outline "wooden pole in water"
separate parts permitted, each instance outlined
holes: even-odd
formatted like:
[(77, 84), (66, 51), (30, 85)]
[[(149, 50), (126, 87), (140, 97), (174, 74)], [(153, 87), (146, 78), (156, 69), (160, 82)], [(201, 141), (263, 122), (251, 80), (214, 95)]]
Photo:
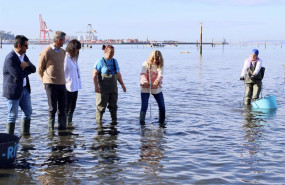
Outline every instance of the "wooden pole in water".
[(264, 43), (265, 48), (266, 50), (266, 39)]
[(0, 49), (2, 49), (2, 36), (0, 36)]
[(200, 25), (200, 55), (202, 55), (202, 22)]

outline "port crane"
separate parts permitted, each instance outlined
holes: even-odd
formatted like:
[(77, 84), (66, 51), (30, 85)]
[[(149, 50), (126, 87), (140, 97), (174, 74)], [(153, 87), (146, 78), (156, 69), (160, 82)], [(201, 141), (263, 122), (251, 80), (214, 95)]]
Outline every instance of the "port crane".
[(49, 32), (52, 32), (52, 30), (47, 28), (47, 26), (45, 22), (44, 20), (43, 22), (42, 16), (43, 15), (39, 14), (40, 26), (39, 42), (40, 43), (50, 43), (50, 39)]
[(88, 24), (87, 27), (87, 31), (85, 32), (82, 31), (78, 32), (75, 33), (82, 33), (86, 34), (84, 37), (83, 43), (91, 43), (96, 40), (97, 40), (94, 34), (97, 33), (96, 30), (93, 29), (91, 24)]

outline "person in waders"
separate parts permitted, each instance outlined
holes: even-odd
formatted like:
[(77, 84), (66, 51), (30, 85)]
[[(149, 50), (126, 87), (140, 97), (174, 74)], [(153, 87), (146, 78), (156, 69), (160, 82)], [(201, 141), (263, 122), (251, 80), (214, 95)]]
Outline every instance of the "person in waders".
[[(141, 94), (141, 103), (140, 120), (140, 124), (145, 124), (145, 119), (146, 113), (148, 106), (149, 96), (150, 98), (150, 93), (153, 95), (155, 99), (158, 104), (159, 110), (159, 122), (160, 124), (164, 124), (165, 118), (165, 106), (164, 99), (162, 91), (162, 87), (163, 69), (164, 61), (161, 52), (157, 50), (153, 50), (155, 51), (152, 51), (148, 59), (142, 64), (142, 68), (140, 76)], [(151, 88), (151, 93), (150, 91)]]
[(251, 54), (249, 58), (245, 59), (243, 68), (241, 74), (240, 80), (243, 80), (245, 85), (245, 95), (244, 104), (246, 105), (250, 105), (252, 100), (254, 101), (258, 99), (261, 91), (262, 85), (262, 80), (264, 73), (264, 69), (262, 66), (262, 60), (258, 57), (259, 53), (258, 49), (253, 49)]
[(113, 58), (114, 54), (114, 47), (111, 45), (106, 45), (108, 46), (103, 45), (102, 50), (104, 50), (105, 56), (99, 59), (95, 64), (93, 72), (93, 79), (95, 88), (96, 96), (96, 107), (97, 105), (96, 114), (96, 122), (101, 124), (103, 115), (107, 106), (111, 115), (112, 123), (117, 123), (117, 105), (118, 95), (117, 80), (121, 84), (123, 91), (126, 92), (126, 87), (125, 87), (117, 60)]

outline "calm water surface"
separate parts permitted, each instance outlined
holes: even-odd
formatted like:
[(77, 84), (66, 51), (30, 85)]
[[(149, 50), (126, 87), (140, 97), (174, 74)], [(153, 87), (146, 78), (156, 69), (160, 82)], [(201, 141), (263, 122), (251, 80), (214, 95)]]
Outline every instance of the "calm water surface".
[[(163, 86), (166, 108), (166, 128), (159, 128), (157, 123), (158, 119), (157, 105), (152, 97), (152, 121), (148, 113), (145, 127), (141, 127), (139, 123), (140, 99), (139, 77), (142, 62), (146, 60), (153, 48), (135, 46), (115, 46), (115, 57), (119, 62), (124, 81), (128, 92), (124, 94), (119, 85), (119, 94), (118, 125), (110, 125), (111, 118), (108, 111), (104, 114), (103, 127), (97, 126), (95, 120), (95, 96), (92, 75), (93, 66), (96, 60), (103, 56), (103, 52), (99, 46), (82, 49), (79, 58), (83, 85), (83, 89), (79, 91), (78, 103), (74, 117), (74, 129), (60, 134), (56, 129), (54, 134), (48, 133), (47, 124), (47, 114), (48, 106), (45, 92), (37, 74), (30, 75), (32, 90), (32, 99), (33, 113), (30, 137), (22, 137), (18, 149), (18, 154), (15, 169), (0, 169), (0, 184), (180, 184), (281, 184), (285, 183), (284, 171), (285, 167), (285, 157), (284, 153), (285, 145), (284, 135), (285, 131), (284, 122), (285, 118), (284, 103), (284, 49), (279, 46), (259, 46), (260, 56), (266, 69), (262, 95), (275, 94), (279, 107), (276, 111), (258, 112), (242, 109), (241, 104), (244, 92), (244, 86), (239, 80), (240, 74), (244, 59), (248, 56), (253, 47), (229, 46), (204, 47), (202, 57), (195, 46), (184, 46), (159, 48), (165, 59)], [(4, 45), (0, 52), (0, 91), (2, 95), (2, 69), (5, 56), (12, 50), (12, 45)], [(40, 51), (46, 46), (35, 46), (31, 45), (26, 54), (36, 66)], [(0, 132), (5, 132), (6, 117), (7, 115), (5, 98), (0, 98), (0, 115), (1, 119)], [(20, 123), (18, 118), (15, 133), (20, 136)], [(181, 55), (181, 51), (191, 51)]]

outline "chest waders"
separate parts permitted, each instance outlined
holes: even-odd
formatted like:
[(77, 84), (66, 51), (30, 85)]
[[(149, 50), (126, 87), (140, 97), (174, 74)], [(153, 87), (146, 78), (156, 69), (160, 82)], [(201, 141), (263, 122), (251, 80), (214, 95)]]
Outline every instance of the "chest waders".
[(259, 95), (261, 91), (262, 87), (262, 80), (264, 73), (264, 69), (266, 69), (262, 67), (262, 68), (259, 72), (255, 77), (254, 79), (251, 79), (251, 76), (253, 76), (254, 71), (256, 67), (256, 63), (252, 64), (252, 62), (250, 66), (248, 69), (246, 74), (245, 85), (245, 105), (250, 105), (251, 103), (251, 99), (254, 101), (259, 98)]
[[(117, 110), (118, 90), (117, 86), (118, 76), (114, 60), (113, 58), (113, 62), (116, 73), (114, 74), (110, 74), (110, 69), (108, 74), (104, 74), (100, 73), (98, 75), (98, 83), (101, 91), (100, 93), (96, 93), (96, 104), (97, 108), (96, 113), (96, 122), (101, 124), (103, 115), (107, 106), (109, 109), (113, 123), (117, 122)], [(108, 67), (106, 62), (104, 58), (103, 57), (106, 66)]]

